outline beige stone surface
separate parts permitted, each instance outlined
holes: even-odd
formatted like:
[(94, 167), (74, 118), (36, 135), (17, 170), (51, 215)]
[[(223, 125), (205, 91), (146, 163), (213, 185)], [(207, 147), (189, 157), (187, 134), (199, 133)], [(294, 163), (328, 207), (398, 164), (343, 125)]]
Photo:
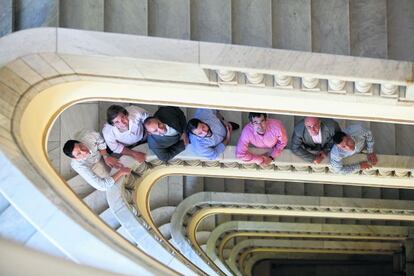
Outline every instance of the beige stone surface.
[(39, 55), (29, 55), (22, 58), (29, 66), (44, 78), (48, 78), (59, 75), (59, 73), (51, 66)]
[(32, 68), (22, 59), (18, 59), (9, 64), (5, 67), (7, 68), (19, 75), (23, 80), (30, 84), (33, 84), (38, 82), (42, 80), (43, 78), (37, 71)]

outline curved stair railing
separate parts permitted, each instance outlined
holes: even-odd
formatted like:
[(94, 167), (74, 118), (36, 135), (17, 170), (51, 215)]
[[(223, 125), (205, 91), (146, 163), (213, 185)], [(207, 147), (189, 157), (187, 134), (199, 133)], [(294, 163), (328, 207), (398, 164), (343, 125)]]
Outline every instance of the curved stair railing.
[[(160, 178), (170, 175), (182, 175), (213, 176), (280, 180), (291, 179), (306, 181), (310, 179), (325, 183), (340, 183), (348, 185), (364, 185), (378, 187), (400, 187), (407, 183), (403, 188), (412, 187), (411, 164), (412, 157), (404, 157), (400, 160), (397, 156), (378, 155), (382, 163), (370, 171), (358, 172), (353, 175), (342, 175), (331, 173), (327, 163), (316, 165), (304, 162), (292, 154), (289, 150), (285, 150), (271, 165), (263, 168), (254, 164), (248, 164), (236, 159), (234, 146), (228, 146), (220, 158), (212, 161), (200, 159), (192, 153), (191, 146), (166, 164), (157, 159), (148, 148), (147, 145), (140, 145), (136, 149), (147, 154), (146, 162), (138, 165), (127, 156), (125, 159), (136, 167), (135, 172), (141, 176), (128, 184), (134, 190), (136, 206), (132, 207), (137, 209), (139, 215), (162, 243), (170, 244), (163, 236), (161, 232), (156, 226), (149, 207), (149, 195), (153, 186)], [(198, 256), (200, 252), (200, 246), (194, 251), (187, 239), (174, 234), (181, 222), (174, 222), (174, 218), (184, 214), (178, 206), (173, 215), (173, 219), (170, 224), (171, 233), (175, 247), (180, 248), (181, 253), (189, 260), (208, 274), (213, 273), (209, 266), (215, 267), (215, 273), (220, 273), (219, 268), (208, 258), (204, 260)], [(189, 237), (193, 244), (196, 239), (194, 231)], [(231, 273), (221, 266), (225, 274)], [(171, 252), (176, 250), (172, 244), (170, 248)], [(391, 180), (395, 178), (403, 180), (396, 182)], [(233, 208), (232, 211), (239, 212), (238, 208)], [(197, 200), (191, 203), (196, 206)], [(394, 168), (395, 164), (399, 165), (399, 168)], [(362, 158), (362, 155), (355, 158)]]
[(250, 254), (254, 254), (258, 252), (293, 252), (321, 254), (341, 254), (364, 255), (391, 255), (402, 250), (402, 244), (400, 243), (381, 242), (341, 241), (294, 240), (272, 239), (249, 239), (240, 242), (232, 249), (227, 263), (233, 273), (237, 275), (241, 276), (245, 266), (246, 257)]
[(311, 224), (297, 223), (263, 222), (259, 223), (250, 221), (229, 221), (221, 224), (214, 229), (209, 237), (205, 252), (207, 256), (221, 268), (226, 266), (223, 251), (231, 241), (239, 237), (256, 238), (304, 238), (350, 240), (370, 240), (393, 241), (401, 242), (407, 239), (412, 228), (400, 226), (351, 225), (333, 224)]

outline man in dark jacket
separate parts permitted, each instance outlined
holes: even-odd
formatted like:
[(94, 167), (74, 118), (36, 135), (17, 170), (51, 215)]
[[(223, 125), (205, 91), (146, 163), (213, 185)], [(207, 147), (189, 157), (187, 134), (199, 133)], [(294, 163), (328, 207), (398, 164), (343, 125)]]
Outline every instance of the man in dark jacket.
[(164, 161), (168, 161), (178, 154), (183, 151), (188, 143), (188, 138), (185, 132), (186, 124), (186, 117), (179, 107), (166, 106), (164, 107), (160, 107), (153, 117), (148, 117), (144, 122), (144, 127), (149, 135), (147, 140), (149, 148), (155, 153), (160, 160)]
[(318, 164), (327, 156), (333, 146), (333, 137), (337, 131), (340, 131), (338, 123), (332, 119), (321, 119), (313, 117), (307, 117), (295, 126), (292, 138), (292, 152), (296, 155), (309, 162), (312, 162)]

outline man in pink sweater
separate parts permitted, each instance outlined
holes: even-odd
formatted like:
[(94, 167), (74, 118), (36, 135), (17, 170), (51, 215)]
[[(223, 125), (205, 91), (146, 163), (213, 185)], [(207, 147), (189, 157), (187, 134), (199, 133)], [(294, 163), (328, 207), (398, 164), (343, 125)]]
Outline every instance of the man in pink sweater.
[[(253, 163), (260, 165), (267, 165), (271, 163), (273, 159), (277, 157), (285, 147), (287, 144), (288, 140), (285, 128), (280, 120), (272, 119), (267, 119), (267, 114), (263, 113), (255, 113), (251, 112), (249, 115), (250, 124), (249, 122), (243, 129), (237, 144), (236, 154), (237, 158), (243, 161)], [(250, 152), (248, 148), (250, 144), (258, 148), (267, 148), (272, 149), (271, 154), (267, 153), (262, 155), (257, 155)]]

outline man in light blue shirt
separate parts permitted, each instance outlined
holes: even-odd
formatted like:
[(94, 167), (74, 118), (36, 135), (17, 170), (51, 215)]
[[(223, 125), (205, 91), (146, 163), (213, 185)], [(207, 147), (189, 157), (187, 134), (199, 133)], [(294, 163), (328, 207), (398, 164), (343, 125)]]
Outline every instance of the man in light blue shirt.
[(197, 109), (195, 113), (194, 118), (189, 121), (187, 125), (187, 130), (190, 142), (197, 155), (210, 159), (217, 159), (224, 151), (231, 138), (232, 131), (240, 127), (236, 124), (231, 122), (226, 122), (221, 114), (217, 110), (203, 109)]
[[(350, 174), (358, 170), (368, 169), (377, 163), (377, 155), (373, 152), (374, 140), (371, 131), (365, 129), (358, 125), (352, 125), (342, 131), (336, 132), (333, 138), (334, 144), (330, 154), (330, 161), (333, 171), (337, 173)], [(368, 151), (367, 160), (359, 163), (347, 165), (343, 165), (343, 159), (359, 153), (363, 150)]]

